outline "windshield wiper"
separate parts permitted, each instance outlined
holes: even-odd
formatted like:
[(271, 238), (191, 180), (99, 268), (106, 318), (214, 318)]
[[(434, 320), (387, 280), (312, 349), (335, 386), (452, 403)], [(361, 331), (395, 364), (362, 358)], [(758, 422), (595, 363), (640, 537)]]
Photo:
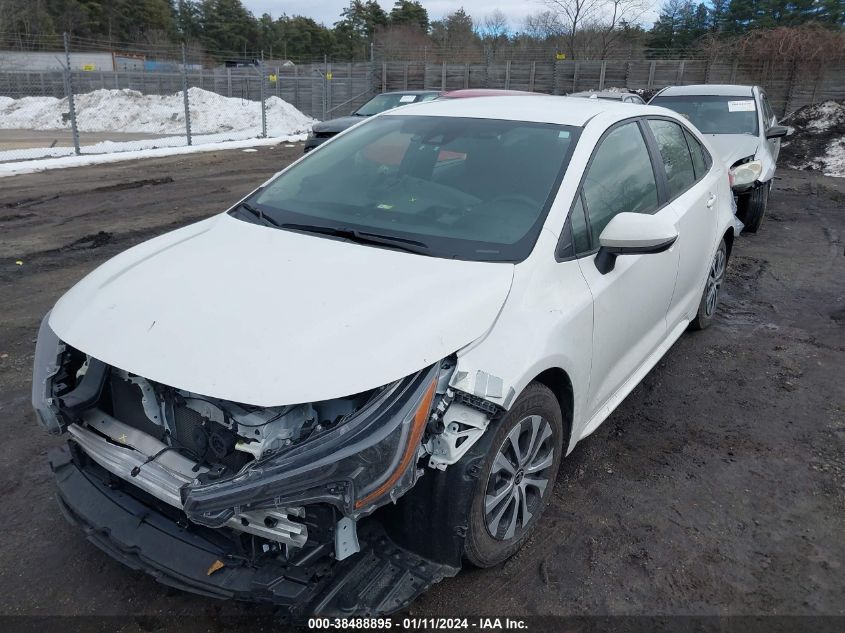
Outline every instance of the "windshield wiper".
[(278, 222), (259, 209), (256, 208), (246, 202), (240, 202), (234, 209), (242, 209), (248, 212), (265, 224), (277, 227), (281, 226)]
[(413, 253), (428, 255), (428, 246), (424, 243), (416, 240), (387, 235), (365, 232), (347, 227), (330, 227), (314, 225), (291, 223), (284, 223), (279, 226), (284, 229), (331, 236), (346, 239), (356, 243), (386, 246)]

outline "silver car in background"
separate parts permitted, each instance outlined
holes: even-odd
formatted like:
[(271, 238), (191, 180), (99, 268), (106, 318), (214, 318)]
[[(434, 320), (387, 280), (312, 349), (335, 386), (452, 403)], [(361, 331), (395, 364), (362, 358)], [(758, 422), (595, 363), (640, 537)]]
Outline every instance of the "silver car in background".
[(779, 125), (764, 90), (758, 86), (728, 85), (713, 84), (669, 87), (659, 91), (648, 104), (669, 108), (684, 116), (702, 132), (716, 149), (729, 171), (737, 205), (737, 216), (744, 225), (744, 232), (756, 233), (763, 221), (780, 148), (780, 139), (789, 134), (790, 128)]

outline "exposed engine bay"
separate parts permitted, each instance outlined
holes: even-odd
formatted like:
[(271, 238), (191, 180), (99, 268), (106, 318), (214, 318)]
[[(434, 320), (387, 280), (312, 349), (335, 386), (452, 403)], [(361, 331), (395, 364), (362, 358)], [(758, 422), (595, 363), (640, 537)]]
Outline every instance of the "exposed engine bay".
[(239, 545), (260, 552), (281, 551), (288, 557), (295, 549), (320, 547), (340, 561), (359, 551), (356, 521), (406, 493), (424, 472), (422, 466), (443, 470), (457, 461), (482, 434), (492, 414), (489, 403), (479, 407), (479, 399), (448, 387), (456, 363), (451, 358), (405, 379), (367, 392), (327, 401), (265, 408), (227, 401), (163, 385), (103, 363), (57, 340), (44, 322), (39, 340), (45, 378), (34, 382), (33, 401), (41, 421), (54, 433), (68, 432), (76, 453), (143, 493), (183, 513), (189, 522), (230, 532), (236, 540), (245, 534), (260, 540)]
[[(106, 364), (58, 340), (44, 320), (39, 336), (33, 385), (33, 404), (40, 421), (51, 433), (69, 435), (68, 447), (51, 457), (66, 515), (103, 540), (101, 548), (112, 549), (122, 515), (128, 506), (140, 518), (152, 510), (169, 519), (178, 533), (202, 535), (203, 558), (210, 542), (220, 549), (206, 571), (191, 563), (189, 574), (223, 575), (210, 585), (203, 579), (181, 588), (213, 593), (221, 590), (221, 578), (228, 596), (302, 605), (305, 593), (314, 598), (331, 583), (344, 585), (323, 597), (325, 609), (372, 573), (388, 579), (406, 574), (418, 580), (404, 589), (409, 600), (431, 582), (456, 572), (460, 565), (460, 534), (450, 531), (449, 556), (428, 555), (415, 547), (420, 523), (415, 514), (443, 501), (428, 491), (396, 511), (410, 516), (390, 519), (411, 545), (409, 550), (384, 536), (380, 520), (367, 518), (380, 508), (393, 505), (412, 490), (428, 469), (428, 480), (457, 463), (482, 434), (497, 411), (490, 402), (449, 386), (457, 364), (453, 356), (409, 376), (373, 390), (332, 400), (263, 408), (198, 394), (159, 383)], [(163, 565), (184, 565), (192, 557), (179, 555), (170, 562), (150, 563), (173, 546), (169, 540), (130, 565), (144, 567), (159, 578)], [(237, 580), (251, 587), (271, 569), (276, 578), (262, 589), (232, 589)], [(113, 505), (123, 508), (98, 527), (94, 515)], [(164, 572), (170, 584), (189, 572)], [(119, 544), (137, 556), (138, 546)], [(399, 607), (399, 603), (377, 607), (382, 611)], [(135, 529), (126, 536), (133, 543), (137, 537)], [(361, 564), (371, 571), (350, 571)], [(410, 565), (404, 572), (399, 559)]]
[[(92, 459), (110, 472), (174, 507), (182, 507), (181, 489), (194, 483), (203, 484), (234, 477), (255, 463), (344, 423), (348, 417), (367, 403), (379, 390), (330, 401), (269, 408), (254, 407), (208, 397), (158, 384), (120, 369), (108, 367), (70, 347), (66, 347), (54, 385), (57, 400), (82, 414), (67, 428), (75, 443)], [(224, 525), (236, 531), (255, 535), (287, 547), (302, 547), (308, 539), (304, 506), (291, 506), (249, 511), (235, 511)], [(79, 402), (73, 395), (85, 390), (85, 383), (99, 385), (99, 395), (95, 402)], [(341, 559), (357, 551), (354, 533), (347, 543), (336, 543)]]

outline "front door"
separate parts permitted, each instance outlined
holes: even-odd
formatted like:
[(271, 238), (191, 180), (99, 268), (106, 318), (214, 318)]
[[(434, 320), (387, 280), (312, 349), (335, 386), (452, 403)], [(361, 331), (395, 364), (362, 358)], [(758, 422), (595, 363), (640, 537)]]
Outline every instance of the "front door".
[[(595, 254), (579, 258), (579, 265), (592, 293), (594, 304), (593, 355), (587, 410), (589, 419), (595, 415), (666, 338), (666, 313), (671, 300), (678, 269), (678, 249), (673, 247), (663, 253), (621, 256), (617, 258), (614, 270), (602, 275), (595, 266)], [(597, 249), (600, 234), (613, 217), (622, 211), (665, 215), (674, 221), (671, 208), (659, 209), (661, 198), (650, 155), (639, 123), (632, 121), (613, 127), (600, 143), (587, 169), (575, 213), (582, 207), (586, 214), (592, 248)]]

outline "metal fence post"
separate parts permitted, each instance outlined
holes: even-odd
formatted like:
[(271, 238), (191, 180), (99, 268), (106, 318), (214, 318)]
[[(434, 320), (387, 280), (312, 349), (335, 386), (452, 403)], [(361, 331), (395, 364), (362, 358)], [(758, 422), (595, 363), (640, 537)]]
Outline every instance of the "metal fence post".
[(323, 77), (322, 88), (322, 115), (321, 120), (326, 120), (327, 112), (327, 101), (328, 81), (327, 77), (328, 69), (327, 55), (324, 55)]
[(304, 108), (300, 102), (299, 77), (298, 70), (298, 66), (294, 65), (294, 104), (296, 108), (301, 110)]
[(72, 83), (72, 75), (69, 50), (69, 40), (67, 32), (64, 32), (63, 38), (65, 53), (65, 60), (66, 64), (65, 68), (66, 76), (66, 91), (68, 100), (70, 121), (71, 121), (72, 137), (75, 155), (81, 155), (76, 116), (74, 97)]
[(260, 72), (260, 90), (261, 112), (261, 125), (262, 127), (261, 138), (267, 138), (266, 104), (265, 80), (266, 80), (263, 54), (262, 50), (260, 64), (259, 68)]
[(192, 145), (190, 118), (190, 113), (188, 91), (187, 62), (186, 61), (186, 49), (184, 41), (181, 46), (182, 50), (182, 81), (185, 118), (187, 145)]

